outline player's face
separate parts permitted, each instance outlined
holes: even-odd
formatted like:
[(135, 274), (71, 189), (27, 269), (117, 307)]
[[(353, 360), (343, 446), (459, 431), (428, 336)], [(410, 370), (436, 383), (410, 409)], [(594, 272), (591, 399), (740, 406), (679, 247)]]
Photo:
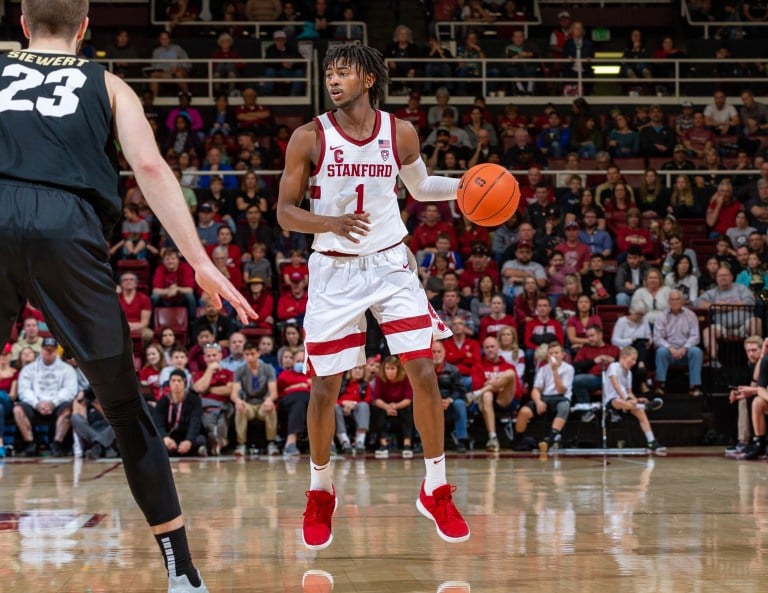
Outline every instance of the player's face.
[(373, 83), (372, 75), (362, 76), (358, 67), (345, 61), (338, 61), (328, 66), (325, 73), (325, 83), (331, 99), (335, 106), (341, 109), (348, 108), (360, 101), (367, 101), (368, 91)]

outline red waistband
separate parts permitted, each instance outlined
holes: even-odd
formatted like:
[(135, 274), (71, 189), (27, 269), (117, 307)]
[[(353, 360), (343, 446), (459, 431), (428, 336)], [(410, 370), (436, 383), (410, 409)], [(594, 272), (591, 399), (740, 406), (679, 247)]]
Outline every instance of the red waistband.
[[(359, 257), (361, 254), (352, 254), (335, 251), (331, 250), (332, 251), (327, 251), (319, 252), (324, 255), (332, 257)], [(388, 250), (397, 246), (403, 242), (399, 241), (394, 244), (379, 250), (374, 253), (380, 253)]]

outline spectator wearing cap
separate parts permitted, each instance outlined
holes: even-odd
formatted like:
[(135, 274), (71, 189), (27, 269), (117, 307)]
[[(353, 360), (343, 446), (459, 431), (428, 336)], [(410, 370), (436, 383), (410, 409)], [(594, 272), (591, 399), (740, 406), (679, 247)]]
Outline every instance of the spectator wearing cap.
[(427, 112), (421, 106), (421, 94), (417, 91), (410, 91), (407, 106), (397, 109), (394, 114), (397, 118), (410, 122), (419, 133), (420, 141), (424, 139), (428, 132)]
[(521, 294), (523, 289), (523, 281), (527, 275), (533, 275), (540, 289), (546, 288), (547, 282), (547, 276), (544, 267), (539, 263), (532, 261), (533, 251), (533, 244), (528, 240), (519, 240), (516, 246), (515, 253), (515, 259), (506, 261), (502, 266), (501, 271), (501, 275), (504, 281), (502, 292), (509, 296), (515, 297)]
[(198, 205), (198, 220), (196, 228), (198, 236), (203, 245), (215, 245), (218, 241), (218, 230), (221, 225), (215, 220), (216, 212), (214, 205), (210, 202), (204, 202)]
[[(686, 151), (686, 155), (698, 158), (703, 158), (706, 150), (715, 146), (717, 140), (714, 132), (705, 126), (705, 120), (702, 112), (695, 112), (693, 115), (693, 123), (691, 127), (683, 132), (681, 138), (682, 148)], [(676, 153), (681, 147), (678, 143), (674, 148)], [(675, 160), (679, 157), (674, 156)]]
[(194, 272), (186, 262), (181, 262), (178, 251), (174, 248), (166, 248), (161, 253), (162, 263), (156, 268), (153, 278), (150, 298), (153, 307), (163, 306), (165, 307), (186, 306), (188, 310), (188, 316), (190, 320), (195, 318), (197, 303), (194, 292), (195, 286)]
[(632, 297), (637, 289), (643, 285), (646, 275), (650, 269), (650, 265), (645, 261), (642, 250), (638, 245), (632, 245), (627, 251), (626, 261), (618, 266), (615, 279), (616, 293), (616, 304), (625, 306), (629, 305)]
[(688, 157), (688, 148), (683, 144), (676, 144), (674, 148), (673, 156), (672, 160), (665, 162), (660, 169), (663, 171), (696, 171), (696, 165)]
[(248, 327), (266, 329), (272, 331), (275, 323), (274, 314), (274, 298), (269, 290), (265, 290), (265, 283), (263, 278), (259, 276), (253, 276), (248, 279), (246, 297), (249, 303), (256, 312), (258, 316), (256, 320), (250, 320)]
[[(300, 96), (304, 94), (305, 84), (303, 78), (305, 74), (305, 68), (302, 56), (298, 52), (287, 40), (287, 36), (284, 30), (276, 30), (273, 34), (273, 43), (265, 50), (265, 59), (274, 61), (268, 63), (264, 76), (266, 80), (273, 78), (292, 79), (290, 85), (289, 96)], [(277, 88), (274, 81), (267, 80), (261, 84), (261, 91), (264, 95), (272, 96)]]
[[(234, 80), (242, 75), (245, 65), (242, 60), (242, 56), (237, 50), (233, 48), (234, 42), (232, 36), (225, 32), (219, 35), (217, 42), (218, 49), (212, 52), (210, 56), (213, 61), (213, 77), (218, 80), (225, 79), (229, 80), (226, 89), (230, 94), (236, 89), (236, 84)], [(214, 83), (214, 92), (217, 93), (224, 91), (224, 86), (221, 82)]]
[(304, 276), (299, 272), (292, 272), (289, 276), (289, 281), (287, 289), (282, 291), (278, 299), (277, 306), (277, 322), (283, 322), (294, 321), (300, 328), (303, 324), (303, 321), (307, 306), (308, 298)]
[(206, 328), (212, 332), (215, 341), (222, 347), (227, 347), (229, 337), (236, 329), (235, 323), (230, 316), (221, 314), (212, 301), (210, 297), (207, 293), (203, 293), (200, 300), (205, 310), (202, 315), (194, 319), (192, 326), (192, 335), (198, 335), (201, 329)]
[(558, 26), (551, 32), (549, 39), (549, 44), (552, 58), (559, 58), (562, 56), (565, 43), (571, 36), (571, 14), (566, 10), (562, 10), (557, 14), (558, 22)]
[(470, 256), (467, 261), (463, 271), (459, 278), (459, 285), (462, 296), (467, 297), (477, 295), (479, 282), (482, 276), (487, 275), (491, 277), (495, 286), (499, 286), (500, 280), (499, 271), (496, 261), (490, 257), (487, 244), (480, 242), (475, 242), (471, 248)]
[(564, 258), (564, 266), (567, 270), (571, 270), (580, 274), (584, 274), (589, 270), (590, 254), (590, 248), (585, 244), (580, 241), (580, 227), (578, 221), (570, 221), (565, 224), (565, 241), (557, 245), (555, 249), (563, 254)]
[(74, 368), (59, 358), (57, 341), (51, 337), (43, 338), (40, 356), (34, 361), (21, 369), (18, 380), (18, 404), (14, 409), (14, 418), (24, 444), (20, 452), (21, 456), (35, 456), (37, 449), (33, 428), (39, 425), (46, 425), (48, 429), (51, 454), (57, 458), (66, 455), (63, 443), (70, 429), (71, 404), (78, 392), (78, 381)]
[(202, 406), (201, 401), (197, 394), (186, 389), (186, 375), (184, 371), (176, 369), (170, 372), (169, 381), (169, 394), (159, 400), (154, 410), (154, 417), (156, 425), (170, 456), (207, 456), (206, 440), (202, 430)]
[(442, 126), (430, 134), (430, 138), (434, 137), (434, 144), (429, 144), (429, 137), (425, 142), (423, 146), (424, 155), (427, 155), (427, 165), (430, 171), (447, 169), (448, 154), (452, 153), (460, 166), (465, 166), (465, 160), (459, 160), (459, 156), (464, 154), (463, 149), (457, 145), (452, 144), (450, 130), (446, 127)]

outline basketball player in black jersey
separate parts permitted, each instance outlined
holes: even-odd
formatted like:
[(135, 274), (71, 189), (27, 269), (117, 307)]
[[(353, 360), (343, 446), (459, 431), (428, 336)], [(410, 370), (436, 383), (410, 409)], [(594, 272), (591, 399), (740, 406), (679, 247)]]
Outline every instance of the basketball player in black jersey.
[(89, 23), (87, 0), (22, 0), (22, 26), (30, 48), (0, 56), (0, 296), (0, 343), (5, 343), (25, 297), (42, 310), (55, 336), (77, 359), (116, 434), (129, 485), (162, 550), (169, 573), (169, 593), (208, 593), (190, 556), (182, 515), (166, 452), (141, 395), (134, 367), (129, 329), (118, 302), (108, 261), (106, 240), (122, 212), (115, 147), (118, 141), (152, 210), (161, 221), (196, 272), (196, 281), (219, 308), (223, 297), (233, 305), (243, 323), (256, 315), (238, 292), (216, 269), (201, 245), (175, 177), (159, 153), (137, 96), (126, 84), (100, 66), (75, 56)]

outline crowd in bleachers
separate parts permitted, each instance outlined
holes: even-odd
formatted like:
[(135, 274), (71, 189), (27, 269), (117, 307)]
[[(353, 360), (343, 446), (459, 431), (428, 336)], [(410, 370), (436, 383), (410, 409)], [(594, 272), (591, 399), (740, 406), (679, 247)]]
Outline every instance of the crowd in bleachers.
[[(548, 103), (540, 111), (524, 112), (513, 103), (497, 113), (479, 95), (467, 110), (451, 104), (451, 94), (470, 91), (449, 83), (454, 72), (434, 73), (435, 86), (393, 84), (392, 93), (405, 92), (409, 101), (395, 115), (412, 122), (422, 136), (424, 160), (433, 171), (458, 176), (468, 167), (490, 161), (520, 172), (521, 200), (518, 212), (498, 229), (479, 228), (462, 216), (453, 203), (421, 204), (401, 192), (402, 215), (419, 274), (436, 313), (454, 332), (434, 358), (457, 450), (468, 450), (467, 411), (483, 414), (492, 450), (497, 450), (495, 414), (513, 415), (535, 385), (537, 368), (554, 342), (576, 366), (575, 403), (588, 403), (594, 396), (590, 375), (601, 372), (593, 349), (633, 346), (638, 352), (634, 388), (639, 395), (664, 397), (669, 347), (675, 362), (681, 360), (659, 321), (681, 296), (680, 305), (699, 312), (721, 302), (750, 308), (732, 324), (713, 323), (695, 344), (703, 356), (688, 355), (691, 397), (702, 395), (701, 365), (719, 366), (718, 337), (761, 333), (768, 286), (768, 110), (748, 87), (735, 96), (717, 88), (706, 106), (683, 101), (679, 110), (645, 104), (601, 113), (579, 96), (565, 112)], [(285, 115), (259, 103), (259, 93), (275, 93), (275, 88), (221, 80), (215, 106), (198, 105), (180, 81), (177, 106), (167, 110), (154, 104), (153, 86), (162, 78), (183, 77), (185, 73), (158, 67), (149, 72), (141, 100), (162, 152), (176, 174), (201, 240), (216, 266), (246, 295), (260, 319), (242, 327), (227, 307), (218, 312), (196, 284), (193, 274), (153, 215), (131, 176), (126, 179), (124, 218), (111, 237), (110, 251), (121, 300), (133, 337), (136, 366), (147, 402), (161, 411), (156, 417), (172, 454), (216, 454), (231, 445), (239, 455), (254, 441), (270, 453), (299, 454), (308, 394), (308, 376), (304, 372), (301, 328), (307, 301), (309, 237), (279, 229), (275, 215), (278, 177), (257, 172), (282, 168), (288, 137), (308, 113)], [(388, 430), (391, 417), (400, 417), (404, 452), (414, 446), (409, 387), (396, 358), (390, 357), (372, 319), (366, 350), (370, 364), (348, 372), (340, 396), (337, 418), (337, 445), (346, 453), (373, 448), (383, 458), (391, 447)], [(98, 408), (81, 376), (69, 400), (80, 404), (41, 418), (32, 413), (14, 415), (23, 454), (35, 454), (38, 435), (23, 419), (50, 425), (45, 435), (53, 454), (64, 454), (63, 438), (76, 414), (100, 429)], [(18, 333), (0, 357), (0, 394), (24, 401), (19, 373), (46, 347), (37, 325), (45, 320), (31, 305), (19, 319)], [(399, 26), (384, 54), (397, 59), (392, 76), (411, 77), (407, 59), (424, 55), (448, 57), (435, 36), (425, 52), (414, 45), (409, 27)], [(517, 29), (509, 31), (509, 74), (521, 80), (494, 93), (533, 94), (532, 72), (514, 64), (514, 56), (535, 57), (537, 49)], [(509, 1), (488, 7), (475, 0), (465, 4), (461, 19), (474, 23), (491, 23), (486, 11), (504, 11), (510, 20), (524, 21), (530, 10), (526, 3)], [(563, 10), (549, 50), (567, 55), (573, 45), (584, 58), (579, 28)], [(489, 390), (475, 360), (514, 370), (515, 382)], [(456, 54), (471, 78), (473, 58), (483, 58), (475, 30), (468, 30)], [(110, 437), (83, 430), (78, 438), (92, 457), (114, 454)], [(231, 58), (216, 78), (236, 78), (240, 55), (232, 52), (230, 31), (216, 37), (221, 57)], [(319, 0), (314, 15), (315, 25), (357, 8), (353, 2), (337, 2), (332, 9)], [(124, 31), (119, 33), (109, 58), (132, 57)], [(160, 32), (159, 47), (180, 57), (168, 31)], [(270, 33), (275, 46), (296, 34), (285, 26)], [(266, 423), (266, 436), (254, 437), (247, 429), (255, 418)], [(300, 6), (283, 1), (283, 12), (260, 20), (279, 20)], [(227, 3), (241, 12), (238, 21), (259, 2)], [(638, 80), (648, 76), (640, 63), (624, 74)], [(420, 104), (425, 92), (434, 92), (436, 104), (427, 109)], [(642, 37), (632, 34), (632, 52), (641, 57)], [(449, 20), (438, 13), (449, 3), (434, 2), (434, 20)], [(590, 327), (605, 335), (605, 343), (589, 335)], [(242, 97), (242, 105), (229, 106), (230, 95)], [(286, 83), (280, 93), (304, 92)], [(194, 2), (183, 13), (194, 19)]]

